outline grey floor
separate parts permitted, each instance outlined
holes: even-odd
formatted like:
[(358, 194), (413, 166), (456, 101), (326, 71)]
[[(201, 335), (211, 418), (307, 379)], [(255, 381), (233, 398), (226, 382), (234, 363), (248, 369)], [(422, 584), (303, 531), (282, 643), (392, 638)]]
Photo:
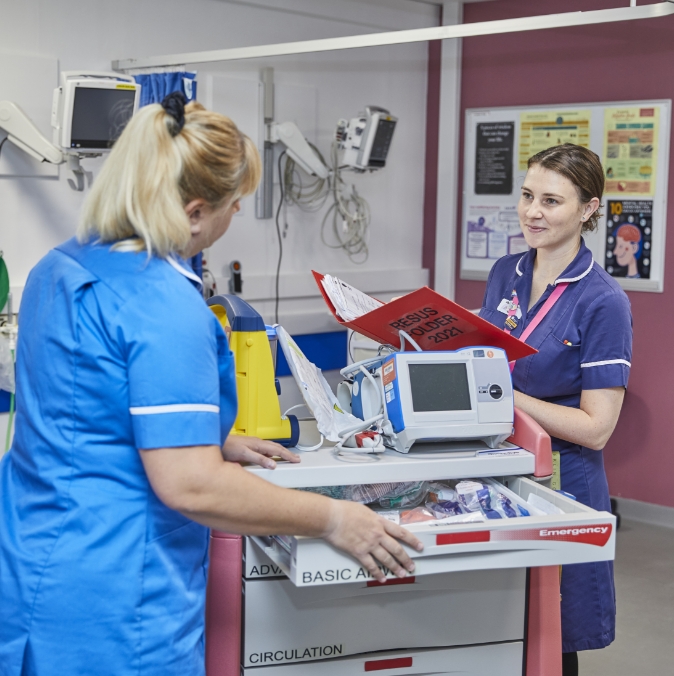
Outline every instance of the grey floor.
[(617, 633), (615, 642), (604, 650), (579, 652), (580, 676), (674, 676), (674, 529), (623, 520), (617, 536), (617, 550), (615, 563), (617, 602)]

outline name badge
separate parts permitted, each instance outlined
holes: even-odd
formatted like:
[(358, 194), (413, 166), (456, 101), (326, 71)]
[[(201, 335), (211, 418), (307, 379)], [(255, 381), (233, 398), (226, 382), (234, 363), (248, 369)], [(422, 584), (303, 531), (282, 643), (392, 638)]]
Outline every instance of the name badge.
[(497, 310), (507, 315), (514, 315), (517, 319), (521, 319), (522, 315), (521, 309), (518, 303), (510, 299), (502, 299), (502, 300), (497, 308)]

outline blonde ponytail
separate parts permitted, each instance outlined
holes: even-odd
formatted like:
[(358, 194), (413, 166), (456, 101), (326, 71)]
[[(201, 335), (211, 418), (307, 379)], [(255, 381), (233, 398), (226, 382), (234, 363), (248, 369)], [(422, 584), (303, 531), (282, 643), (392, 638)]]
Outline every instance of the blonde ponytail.
[(243, 134), (228, 117), (207, 110), (197, 102), (186, 105), (184, 127), (177, 134), (175, 119), (158, 104), (146, 106), (133, 117), (111, 151), (84, 205), (77, 234), (80, 241), (89, 241), (93, 236), (104, 242), (121, 242), (123, 248), (146, 249), (148, 253), (162, 257), (185, 251), (190, 243), (190, 223), (183, 207), (193, 199), (203, 199), (213, 210), (254, 192), (259, 181), (261, 170), (259, 155), (251, 140)]

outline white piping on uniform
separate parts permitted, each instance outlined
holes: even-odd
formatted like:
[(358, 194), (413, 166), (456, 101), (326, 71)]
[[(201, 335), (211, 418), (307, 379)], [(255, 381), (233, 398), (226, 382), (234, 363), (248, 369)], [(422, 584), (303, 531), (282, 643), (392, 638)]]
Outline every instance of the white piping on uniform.
[(631, 368), (631, 364), (629, 361), (622, 359), (614, 359), (612, 360), (608, 360), (586, 363), (581, 363), (579, 367), (584, 368), (614, 364), (623, 364)]
[(146, 406), (136, 407), (129, 407), (130, 415), (146, 415), (170, 413), (195, 412), (204, 412), (219, 413), (220, 409), (218, 405), (200, 404), (175, 404), (171, 405)]
[(183, 275), (191, 280), (196, 282), (201, 286), (203, 286), (203, 282), (197, 275), (190, 271), (182, 267), (175, 259), (168, 255), (167, 260), (171, 266)]
[(520, 267), (520, 263), (527, 254), (524, 254), (518, 261), (516, 267), (516, 274), (517, 272), (518, 276), (522, 276), (523, 274), (520, 270), (519, 265)]
[(594, 264), (594, 259), (592, 259), (590, 265), (587, 270), (580, 275), (574, 278), (569, 278), (565, 279), (561, 278), (557, 279), (554, 284), (556, 285), (560, 283), (570, 283), (578, 281), (586, 276), (591, 271)]

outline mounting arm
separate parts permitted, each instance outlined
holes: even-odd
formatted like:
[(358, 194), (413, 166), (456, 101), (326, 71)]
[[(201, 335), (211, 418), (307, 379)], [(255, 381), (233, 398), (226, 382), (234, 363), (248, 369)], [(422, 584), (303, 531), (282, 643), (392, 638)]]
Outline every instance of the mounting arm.
[(0, 129), (7, 132), (9, 141), (40, 162), (48, 162), (54, 164), (63, 164), (66, 160), (64, 153), (46, 138), (17, 104), (9, 101), (0, 101)]
[(295, 123), (291, 122), (286, 122), (282, 123), (272, 123), (268, 125), (268, 141), (272, 143), (282, 142), (286, 147), (286, 150), (289, 156), (303, 169), (308, 173), (317, 176), (322, 179), (326, 179), (329, 174), (329, 170), (317, 155), (306, 140)]

